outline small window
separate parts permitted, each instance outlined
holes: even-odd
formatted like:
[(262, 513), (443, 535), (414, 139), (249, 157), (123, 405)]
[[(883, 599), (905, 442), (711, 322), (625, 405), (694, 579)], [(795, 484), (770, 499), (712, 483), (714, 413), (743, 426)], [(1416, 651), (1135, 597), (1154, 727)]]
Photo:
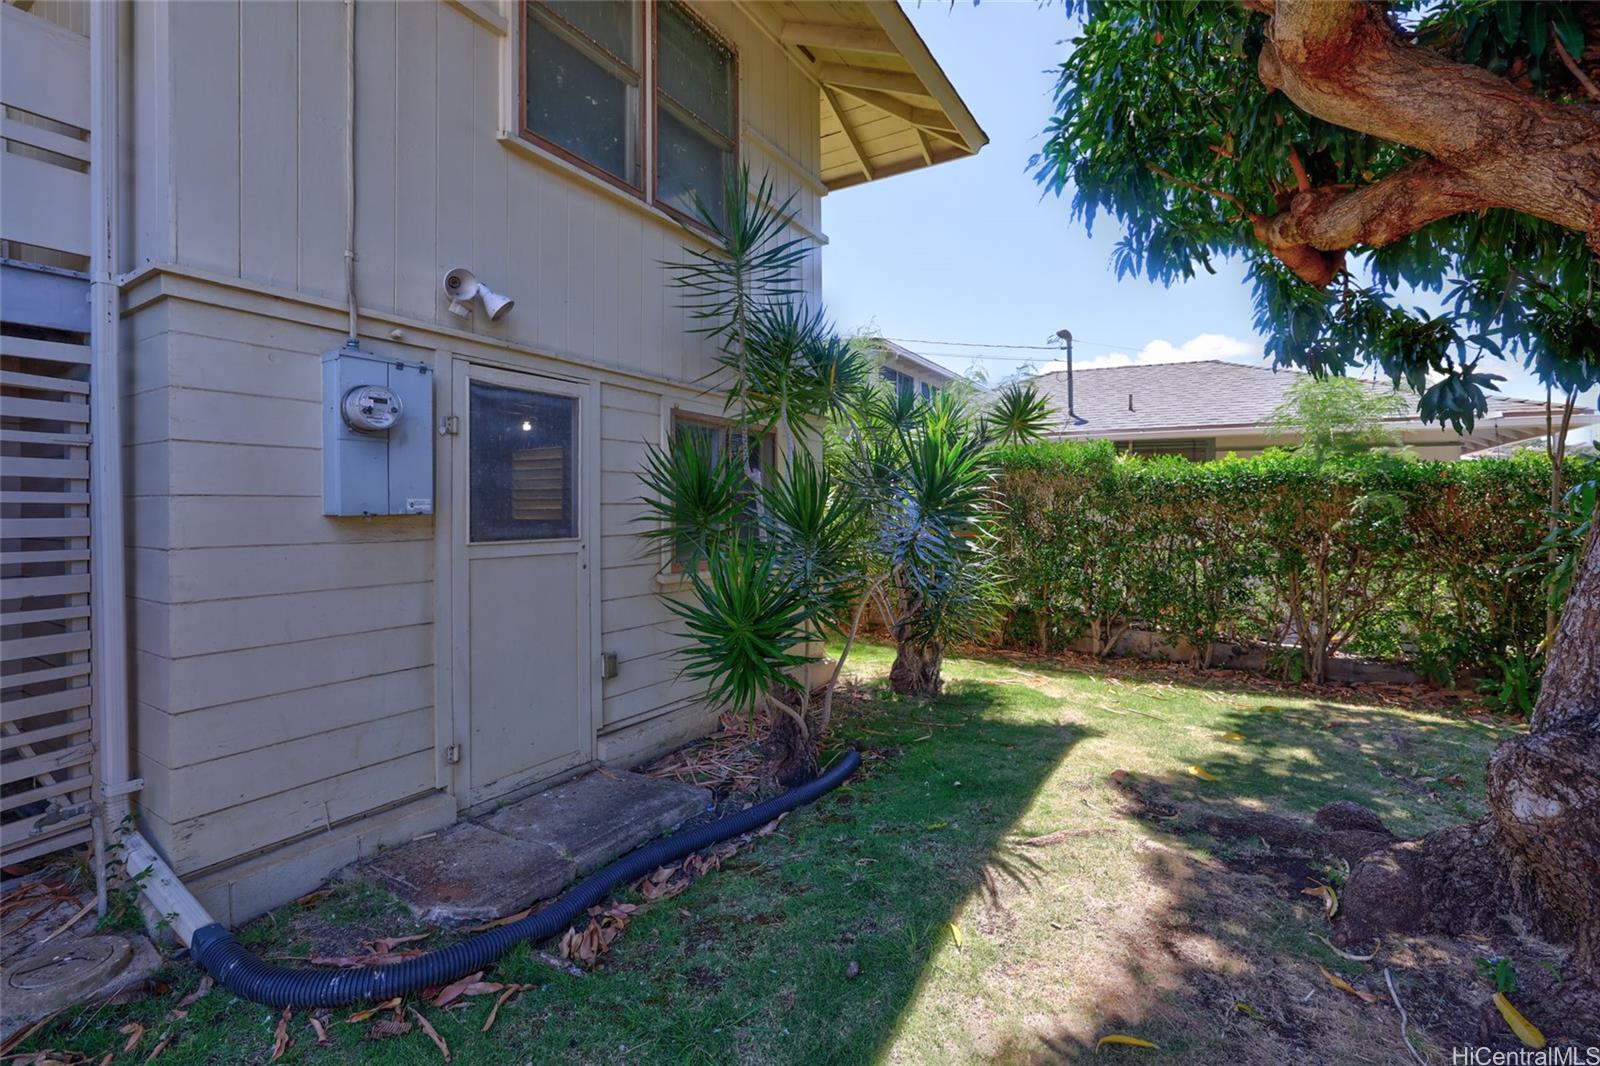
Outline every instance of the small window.
[(747, 502), (742, 515), (742, 522), (747, 530), (753, 532), (758, 521), (760, 504), (759, 488), (765, 483), (766, 472), (774, 468), (776, 456), (776, 442), (772, 434), (753, 440), (740, 427), (713, 419), (675, 412), (673, 420), (674, 436), (693, 436), (705, 442), (714, 458), (740, 464), (748, 478), (744, 495)]
[(639, 191), (642, 187), (642, 169), (639, 162), (641, 74), (639, 5), (625, 0), (530, 0), (525, 4), (524, 133), (572, 160)]
[(469, 390), (469, 538), (475, 542), (575, 538), (577, 523), (574, 486), (574, 446), (578, 402), (572, 398), (473, 381)]
[[(911, 397), (917, 394), (917, 382), (908, 374), (885, 366), (880, 371), (881, 375), (896, 391), (901, 397)], [(927, 397), (926, 386), (923, 386), (922, 393), (923, 398)]]
[(736, 76), (734, 52), (678, 2), (666, 2), (657, 7), (656, 198), (660, 204), (697, 221), (696, 200), (719, 225), (725, 222), (723, 191), (736, 161)]

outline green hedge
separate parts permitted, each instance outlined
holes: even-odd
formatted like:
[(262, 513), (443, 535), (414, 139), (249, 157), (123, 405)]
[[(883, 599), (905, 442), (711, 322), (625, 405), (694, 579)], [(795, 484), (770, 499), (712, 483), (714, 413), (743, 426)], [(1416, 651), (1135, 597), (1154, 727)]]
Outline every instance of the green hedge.
[[(1491, 671), (1501, 659), (1533, 656), (1543, 636), (1544, 608), (1539, 572), (1515, 571), (1517, 561), (1541, 543), (1548, 516), (1549, 461), (1538, 451), (1503, 459), (1447, 463), (1368, 454), (1323, 461), (1282, 452), (1196, 464), (1181, 459), (1120, 457), (1107, 442), (1014, 446), (998, 453), (996, 542), (1015, 595), (1008, 639), (1048, 650), (1088, 636), (1098, 654), (1108, 653), (1124, 630), (1135, 625), (1186, 640), (1202, 661), (1214, 642), (1261, 641), (1299, 646), (1281, 663), (1287, 675), (1323, 678), (1329, 656), (1340, 651), (1408, 661), (1426, 676), (1445, 683), (1468, 671)], [(1592, 464), (1573, 471), (1568, 480), (1594, 476)]]

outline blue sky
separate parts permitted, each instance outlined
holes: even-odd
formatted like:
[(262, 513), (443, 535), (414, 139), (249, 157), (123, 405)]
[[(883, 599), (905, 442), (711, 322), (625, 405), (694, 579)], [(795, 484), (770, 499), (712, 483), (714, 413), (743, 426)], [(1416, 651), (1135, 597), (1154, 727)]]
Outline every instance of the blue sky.
[[(1052, 112), (1053, 72), (1066, 53), (1073, 30), (1059, 5), (1039, 7), (1031, 0), (986, 0), (977, 8), (966, 0), (932, 0), (903, 7), (991, 139), (978, 157), (945, 164), (840, 191), (824, 201), (824, 226), (831, 243), (823, 254), (824, 300), (842, 330), (874, 325), (887, 337), (1041, 346), (1063, 326), (1076, 336), (1074, 366), (1211, 357), (1260, 362), (1261, 343), (1251, 327), (1251, 301), (1240, 264), (1219, 264), (1218, 272), (1170, 288), (1134, 279), (1117, 281), (1108, 261), (1119, 232), (1114, 220), (1100, 219), (1091, 238), (1070, 216), (1068, 200), (1042, 195), (1026, 168)], [(993, 380), (1015, 370), (1023, 360), (1048, 361), (1050, 352), (913, 343), (906, 346), (961, 372), (978, 360)], [(1508, 377), (1502, 391), (1543, 400), (1544, 389), (1518, 366), (1485, 367)]]

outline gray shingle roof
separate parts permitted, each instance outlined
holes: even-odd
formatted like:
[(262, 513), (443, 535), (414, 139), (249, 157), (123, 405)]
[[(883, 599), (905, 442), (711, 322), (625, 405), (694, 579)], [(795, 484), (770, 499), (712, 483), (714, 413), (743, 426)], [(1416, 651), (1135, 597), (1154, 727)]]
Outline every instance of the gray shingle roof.
[[(1074, 408), (1081, 424), (1068, 426), (1067, 376), (1064, 371), (1040, 375), (1035, 381), (1057, 412), (1057, 434), (1091, 437), (1106, 437), (1129, 432), (1172, 431), (1174, 436), (1193, 435), (1197, 430), (1222, 431), (1228, 428), (1256, 426), (1267, 422), (1302, 372), (1214, 360), (1139, 365), (1078, 370), (1074, 373)], [(1490, 394), (1490, 413), (1543, 415), (1544, 403)], [(1370, 389), (1389, 392), (1388, 382), (1368, 383)]]

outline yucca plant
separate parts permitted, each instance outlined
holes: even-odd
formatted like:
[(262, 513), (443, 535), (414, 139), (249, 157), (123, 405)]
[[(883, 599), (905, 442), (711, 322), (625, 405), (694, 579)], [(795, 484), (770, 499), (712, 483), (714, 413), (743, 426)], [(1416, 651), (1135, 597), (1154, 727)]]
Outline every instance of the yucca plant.
[(1006, 446), (1042, 440), (1050, 428), (1053, 418), (1051, 406), (1032, 380), (1007, 384), (998, 391), (993, 402), (984, 415), (985, 434), (1000, 445)]
[[(983, 421), (952, 393), (926, 401), (885, 389), (858, 344), (839, 337), (822, 311), (796, 300), (803, 245), (789, 235), (787, 202), (775, 206), (765, 179), (752, 192), (748, 171), (739, 171), (725, 195), (726, 225), (704, 218), (719, 247), (689, 253), (689, 263), (673, 266), (698, 330), (716, 340), (719, 364), (733, 376), (726, 411), (751, 437), (774, 433), (782, 444), (781, 461), (754, 486), (742, 465), (713, 454), (703, 437), (687, 434), (650, 451), (644, 472), (647, 533), (687, 575), (688, 596), (669, 604), (689, 640), (680, 654), (683, 675), (704, 682), (712, 701), (768, 721), (773, 778), (786, 785), (816, 772), (816, 745), (830, 723), (834, 693), (870, 604), (877, 603), (906, 656), (920, 665), (897, 689), (937, 694), (943, 646), (984, 626), (994, 586), (984, 538), (973, 529), (988, 496)], [(840, 639), (842, 651), (817, 689), (801, 678), (829, 637)]]

